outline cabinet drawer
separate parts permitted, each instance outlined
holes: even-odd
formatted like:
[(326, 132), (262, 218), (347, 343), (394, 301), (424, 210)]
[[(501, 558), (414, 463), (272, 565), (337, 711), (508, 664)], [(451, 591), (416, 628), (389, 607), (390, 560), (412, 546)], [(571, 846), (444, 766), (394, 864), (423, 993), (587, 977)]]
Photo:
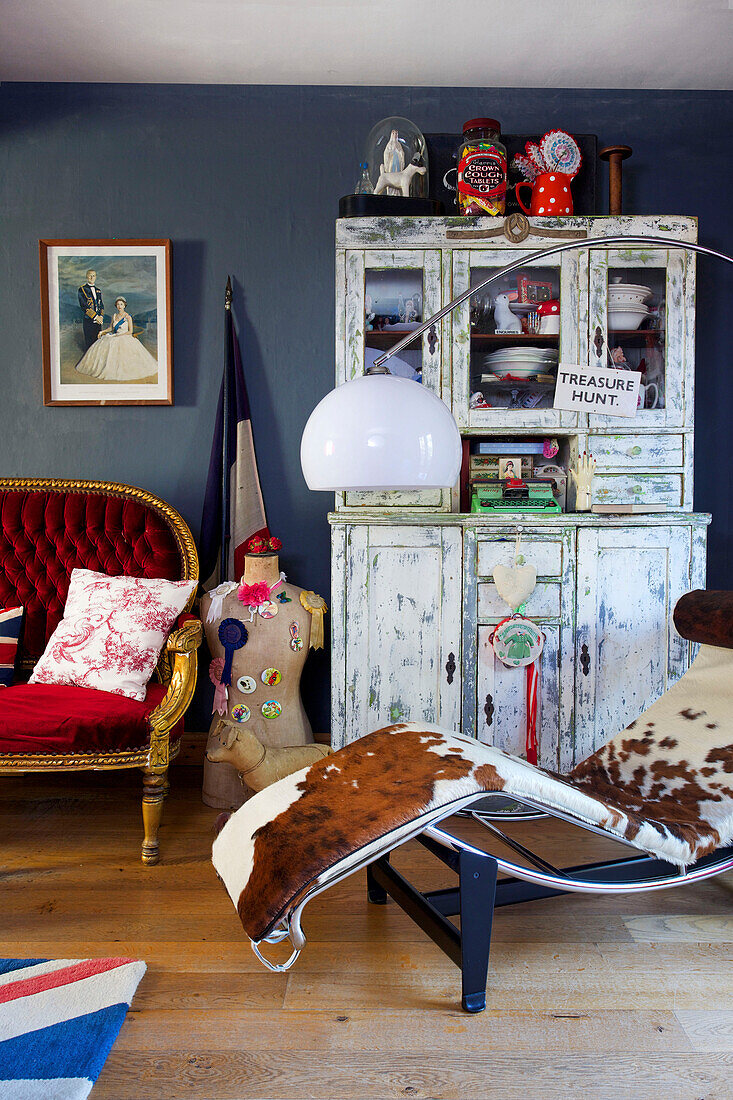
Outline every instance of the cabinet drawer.
[(652, 470), (659, 468), (682, 467), (684, 463), (684, 435), (620, 435), (590, 435), (588, 442), (588, 448), (595, 458), (598, 470), (625, 470), (629, 469)]
[[(551, 582), (539, 582), (526, 603), (526, 615), (531, 618), (559, 618), (561, 613), (560, 584)], [(502, 619), (511, 613), (508, 607), (500, 597), (494, 583), (479, 583), (478, 588), (478, 619)]]
[(435, 511), (447, 511), (449, 507), (450, 490), (432, 489), (415, 491), (387, 490), (363, 491), (351, 491), (343, 494), (345, 506), (349, 508), (382, 509), (429, 509)]
[[(527, 563), (534, 566), (538, 576), (559, 577), (562, 573), (562, 553), (563, 547), (561, 541), (550, 541), (522, 538), (520, 552), (525, 558)], [(513, 538), (497, 540), (479, 537), (477, 545), (478, 577), (491, 577), (494, 567), (498, 564), (509, 566), (514, 564), (515, 550), (515, 542)]]
[(681, 508), (683, 501), (683, 483), (681, 474), (661, 474), (606, 474), (596, 475), (593, 487), (593, 498), (595, 503), (604, 504), (635, 503), (642, 504), (647, 503), (664, 504), (672, 508)]

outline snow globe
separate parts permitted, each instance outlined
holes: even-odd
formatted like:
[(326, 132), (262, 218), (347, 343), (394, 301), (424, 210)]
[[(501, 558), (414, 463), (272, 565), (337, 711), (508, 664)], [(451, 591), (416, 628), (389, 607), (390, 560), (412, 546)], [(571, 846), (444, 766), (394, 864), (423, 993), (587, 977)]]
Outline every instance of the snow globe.
[(428, 198), (428, 154), (424, 136), (414, 123), (403, 117), (391, 116), (381, 120), (373, 127), (368, 136), (362, 160), (366, 162), (368, 174), (374, 189), (374, 195), (398, 196), (404, 198)]

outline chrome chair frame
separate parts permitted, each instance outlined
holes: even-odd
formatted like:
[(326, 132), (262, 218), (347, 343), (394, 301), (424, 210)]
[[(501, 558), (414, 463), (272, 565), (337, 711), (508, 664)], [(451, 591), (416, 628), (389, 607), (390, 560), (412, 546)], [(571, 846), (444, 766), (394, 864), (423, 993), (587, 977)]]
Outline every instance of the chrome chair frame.
[[(628, 841), (569, 814), (512, 794), (512, 801), (525, 808), (519, 815), (492, 814), (490, 810), (471, 810), (473, 803), (507, 798), (482, 791), (443, 807), (376, 853), (371, 844), (358, 859), (325, 880), (308, 885), (268, 935), (251, 944), (254, 952), (267, 969), (282, 973), (293, 965), (307, 941), (301, 924), (304, 907), (325, 890), (365, 867), (369, 902), (385, 905), (388, 895), (408, 914), (462, 971), (462, 1009), (473, 1014), (485, 1009), (493, 910), (498, 907), (570, 893), (611, 895), (662, 890), (700, 881), (733, 870), (733, 846), (720, 849), (686, 869), (645, 854)], [(497, 817), (526, 819), (530, 817), (550, 816), (631, 848), (638, 854), (626, 858), (559, 869), (501, 831), (493, 823)], [(458, 875), (458, 887), (421, 892), (390, 864), (390, 853), (414, 838)], [(531, 865), (526, 866), (486, 851), (438, 826), (449, 816), (463, 814), (481, 823), (493, 837), (518, 854)], [(278, 944), (288, 940), (293, 951), (285, 963), (275, 963), (262, 955), (261, 944)], [(448, 917), (460, 915), (460, 930)], [(508, 877), (498, 880), (499, 871)]]

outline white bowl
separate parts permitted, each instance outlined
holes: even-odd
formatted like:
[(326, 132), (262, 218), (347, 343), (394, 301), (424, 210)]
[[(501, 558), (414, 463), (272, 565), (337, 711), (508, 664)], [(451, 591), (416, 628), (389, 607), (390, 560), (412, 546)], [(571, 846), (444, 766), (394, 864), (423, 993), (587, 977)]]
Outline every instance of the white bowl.
[(650, 314), (646, 307), (641, 307), (618, 309), (609, 307), (608, 312), (608, 326), (609, 330), (634, 330), (638, 329), (643, 320)]
[(635, 295), (641, 302), (652, 295), (652, 290), (647, 286), (639, 284), (629, 284), (619, 281), (613, 281), (608, 286), (609, 297), (618, 295), (622, 296)]
[(635, 292), (631, 292), (622, 294), (613, 294), (609, 289), (608, 300), (609, 307), (626, 308), (632, 308), (639, 307), (644, 305), (644, 297)]

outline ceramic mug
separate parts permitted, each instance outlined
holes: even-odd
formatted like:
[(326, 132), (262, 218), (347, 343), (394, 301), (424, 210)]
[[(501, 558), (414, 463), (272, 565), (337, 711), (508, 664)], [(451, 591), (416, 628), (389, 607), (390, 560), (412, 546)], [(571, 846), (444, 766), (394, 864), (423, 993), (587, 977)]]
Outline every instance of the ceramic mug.
[[(659, 397), (659, 388), (654, 382), (645, 384), (640, 382), (637, 403), (637, 409), (643, 409), (646, 407), (653, 409), (658, 407)], [(647, 396), (652, 389), (654, 391), (654, 395), (647, 407), (646, 403)]]
[[(532, 184), (526, 181), (522, 181), (516, 185), (515, 191), (518, 203), (526, 214), (536, 216), (565, 216), (573, 213), (573, 204), (571, 190), (571, 177), (566, 174), (558, 172), (540, 173)], [(529, 209), (523, 201), (519, 191), (524, 187), (529, 187), (532, 193)]]

